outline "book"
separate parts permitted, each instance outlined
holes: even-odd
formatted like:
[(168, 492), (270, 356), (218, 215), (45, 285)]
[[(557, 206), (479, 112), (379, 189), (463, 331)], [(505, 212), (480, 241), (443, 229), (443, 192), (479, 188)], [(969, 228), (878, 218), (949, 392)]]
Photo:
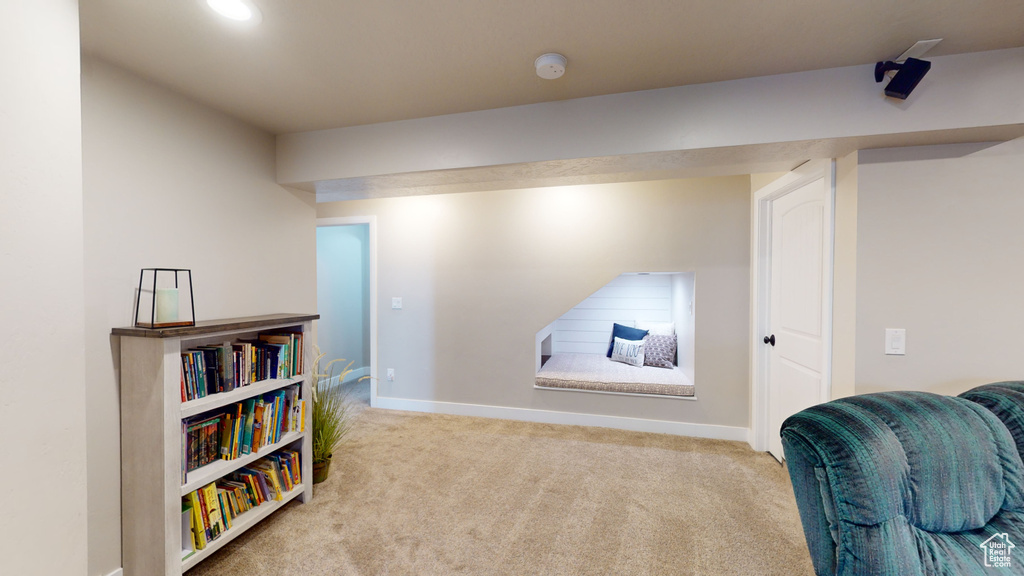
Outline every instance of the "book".
[(273, 429), (275, 406), (274, 397), (269, 395), (264, 398), (265, 404), (264, 412), (263, 435), (264, 436), (263, 441), (265, 445), (275, 444), (276, 440), (273, 436)]
[(201, 499), (205, 505), (210, 531), (212, 535), (211, 539), (216, 539), (226, 530), (220, 505), (218, 494), (214, 483), (210, 483), (201, 489)]
[(185, 430), (183, 439), (187, 461), (186, 473), (210, 463), (220, 458), (220, 443), (219, 438), (220, 422), (223, 415), (219, 414), (212, 416), (185, 420)]
[(188, 460), (187, 421), (180, 421), (181, 429), (181, 444), (180, 463), (181, 483), (183, 484), (187, 483)]
[(295, 431), (299, 429), (299, 411), (300, 409), (298, 405), (298, 387), (291, 387), (286, 390), (286, 404), (285, 406), (288, 412), (287, 424), (286, 431)]
[(180, 389), (180, 398), (181, 402), (186, 402), (188, 398), (187, 396), (184, 369), (183, 365), (179, 363)]
[(235, 406), (235, 414), (233, 420), (233, 426), (231, 455), (231, 459), (235, 459), (240, 455), (240, 451), (243, 419), (243, 407), (242, 403), (237, 403)]
[(270, 411), (267, 417), (267, 425), (264, 432), (267, 436), (266, 443), (269, 445), (278, 442), (277, 430), (278, 414), (278, 399), (275, 393), (269, 393), (263, 397), (267, 404), (266, 411)]
[(191, 353), (187, 352), (182, 352), (181, 355), (182, 371), (185, 382), (186, 396), (186, 401), (197, 398), (196, 379), (194, 368), (191, 357)]
[(232, 526), (232, 510), (228, 501), (227, 500), (227, 492), (224, 488), (217, 487), (216, 492), (226, 529), (230, 529)]
[(220, 436), (220, 458), (224, 460), (231, 459), (231, 442), (233, 427), (231, 411), (225, 412), (221, 421)]
[(248, 472), (243, 468), (233, 474), (232, 477), (245, 485), (246, 491), (253, 507), (258, 506), (266, 500), (262, 495), (259, 487), (254, 478), (254, 474)]
[(253, 433), (252, 446), (257, 452), (260, 448), (265, 445), (263, 434), (263, 422), (265, 403), (262, 397), (256, 399), (254, 411)]
[(290, 492), (294, 487), (294, 483), (289, 469), (290, 463), (288, 458), (281, 454), (272, 454), (269, 458), (272, 462), (280, 480), (286, 492)]
[(224, 391), (230, 391), (236, 388), (235, 371), (235, 356), (232, 348), (230, 344), (225, 344), (218, 347), (220, 357), (219, 359), (221, 368), (220, 375)]
[(247, 470), (251, 475), (254, 482), (259, 488), (263, 502), (272, 500), (274, 497), (272, 493), (271, 488), (263, 474), (260, 471), (249, 468)]
[(253, 468), (259, 471), (265, 477), (270, 495), (275, 500), (281, 500), (285, 491), (283, 489), (283, 482), (279, 477), (279, 472), (275, 467), (273, 461), (268, 459), (262, 459), (252, 464)]
[(280, 452), (283, 457), (287, 458), (290, 463), (290, 470), (292, 473), (292, 482), (297, 485), (301, 483), (301, 477), (300, 454), (298, 451), (292, 450), (284, 450)]
[(194, 398), (200, 398), (205, 396), (205, 385), (201, 389), (200, 382), (200, 362), (199, 357), (196, 352), (188, 352), (188, 360), (193, 380), (192, 384), (193, 388)]
[(199, 499), (198, 491), (191, 491), (187, 497), (189, 500), (193, 514), (192, 527), (195, 546), (196, 550), (201, 550), (205, 548), (207, 544), (206, 531), (202, 509)]
[(298, 330), (293, 330), (286, 329), (265, 333), (260, 333), (260, 339), (278, 344), (286, 344), (288, 348), (286, 363), (286, 371), (282, 377), (292, 377), (302, 373), (303, 369), (303, 333)]
[(258, 336), (261, 341), (269, 343), (278, 346), (278, 369), (275, 373), (277, 378), (287, 378), (295, 374), (292, 370), (292, 351), (294, 347), (294, 339), (293, 335), (286, 333), (263, 333)]
[(248, 454), (252, 452), (252, 439), (253, 425), (255, 406), (255, 399), (248, 399), (244, 401), (244, 417), (243, 434), (241, 442), (241, 454)]
[(197, 379), (197, 388), (199, 391), (199, 397), (206, 397), (210, 392), (210, 388), (208, 384), (207, 373), (204, 355), (198, 351), (193, 351), (192, 358), (196, 367)]
[(200, 510), (200, 516), (202, 520), (206, 542), (208, 543), (213, 540), (213, 532), (209, 516), (209, 510), (206, 503), (204, 491), (201, 488), (195, 491), (198, 499), (198, 503)]
[(252, 347), (251, 343), (243, 342), (240, 341), (232, 344), (232, 348), (236, 359), (235, 363), (236, 373), (236, 387), (251, 384), (251, 353)]
[(251, 373), (251, 382), (256, 382), (276, 377), (271, 374), (271, 368), (276, 368), (276, 364), (272, 366), (271, 359), (276, 349), (273, 345), (258, 339), (252, 340), (242, 340), (241, 343), (249, 344), (251, 349), (252, 368)]
[(253, 507), (253, 503), (250, 497), (246, 484), (243, 482), (226, 478), (223, 478), (217, 482), (219, 486), (229, 491), (230, 495), (231, 504), (234, 510), (234, 514), (235, 518)]
[(196, 545), (194, 537), (193, 520), (194, 519), (192, 505), (191, 501), (187, 498), (182, 500), (181, 525), (181, 559), (185, 560), (196, 552)]
[(195, 350), (200, 353), (205, 367), (206, 387), (207, 395), (222, 392), (222, 384), (220, 378), (220, 361), (217, 347), (207, 346), (199, 346)]
[(256, 346), (263, 359), (263, 364), (261, 368), (263, 372), (263, 379), (267, 379), (282, 378), (282, 361), (284, 345), (271, 343), (264, 341), (260, 341)]

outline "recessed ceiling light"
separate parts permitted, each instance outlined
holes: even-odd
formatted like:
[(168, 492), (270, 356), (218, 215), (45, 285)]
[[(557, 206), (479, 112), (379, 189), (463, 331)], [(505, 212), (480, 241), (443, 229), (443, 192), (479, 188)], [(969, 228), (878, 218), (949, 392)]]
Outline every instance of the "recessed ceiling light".
[(213, 10), (220, 15), (236, 22), (250, 24), (258, 24), (262, 19), (261, 12), (251, 0), (206, 0), (206, 4)]

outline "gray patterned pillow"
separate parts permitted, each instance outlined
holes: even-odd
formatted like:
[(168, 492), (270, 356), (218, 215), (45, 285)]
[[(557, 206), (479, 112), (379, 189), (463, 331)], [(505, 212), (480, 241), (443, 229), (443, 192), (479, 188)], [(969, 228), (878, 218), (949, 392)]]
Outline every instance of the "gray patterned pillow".
[(664, 335), (648, 334), (644, 339), (644, 366), (650, 366), (668, 368), (673, 368), (675, 359), (677, 343), (677, 336), (673, 334), (671, 335)]

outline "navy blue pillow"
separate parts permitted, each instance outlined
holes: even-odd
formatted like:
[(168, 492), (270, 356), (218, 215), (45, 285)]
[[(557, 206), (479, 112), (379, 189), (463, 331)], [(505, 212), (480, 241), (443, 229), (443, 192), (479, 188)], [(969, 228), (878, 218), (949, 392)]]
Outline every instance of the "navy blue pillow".
[(611, 357), (614, 344), (614, 339), (617, 337), (627, 340), (633, 340), (631, 341), (641, 340), (648, 334), (648, 330), (642, 330), (614, 323), (613, 326), (613, 330), (606, 357), (610, 358)]

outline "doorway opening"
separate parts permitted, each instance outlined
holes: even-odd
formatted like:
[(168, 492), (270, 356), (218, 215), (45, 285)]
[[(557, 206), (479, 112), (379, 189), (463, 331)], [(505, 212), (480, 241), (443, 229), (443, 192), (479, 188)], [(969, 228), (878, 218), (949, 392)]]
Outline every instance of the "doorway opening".
[[(321, 363), (322, 369), (330, 360), (343, 359), (333, 365), (336, 382), (345, 388), (350, 404), (356, 412), (375, 404), (375, 358), (376, 326), (375, 267), (373, 259), (373, 222), (368, 219), (334, 219), (318, 219), (316, 232), (317, 240), (317, 305), (320, 316), (316, 330), (318, 346), (324, 357)], [(341, 371), (349, 365), (351, 370), (342, 376)]]

